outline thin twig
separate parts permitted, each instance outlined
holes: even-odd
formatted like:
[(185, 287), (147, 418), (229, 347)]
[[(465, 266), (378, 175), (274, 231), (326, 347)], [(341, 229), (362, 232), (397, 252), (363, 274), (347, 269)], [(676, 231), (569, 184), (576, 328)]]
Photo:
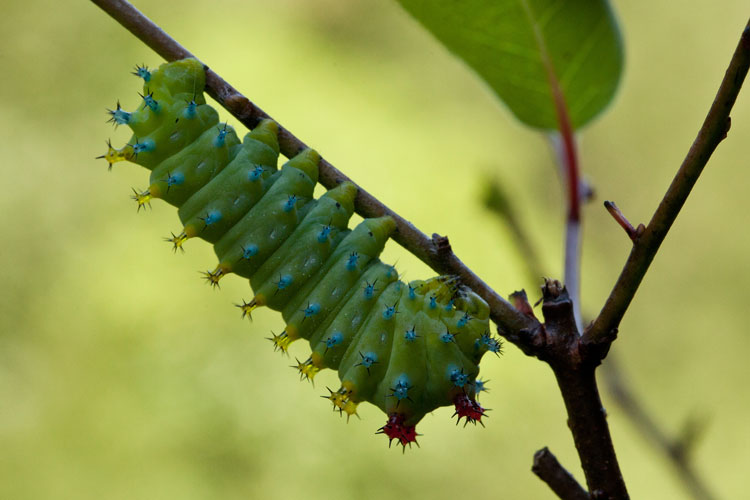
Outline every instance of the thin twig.
[(715, 498), (706, 485), (697, 474), (690, 459), (690, 452), (695, 443), (695, 433), (689, 433), (678, 438), (671, 438), (662, 430), (653, 418), (639, 401), (623, 377), (618, 364), (611, 356), (602, 367), (605, 383), (612, 398), (623, 411), (633, 424), (636, 430), (642, 434), (646, 441), (662, 452), (674, 468), (681, 482), (692, 497), (697, 500), (711, 500)]
[(604, 206), (617, 223), (623, 228), (630, 239), (635, 240), (645, 229), (645, 227), (641, 223), (636, 230), (613, 201), (605, 201)]
[(548, 448), (544, 448), (536, 452), (533, 459), (532, 472), (548, 485), (559, 498), (563, 500), (590, 500), (589, 494), (576, 480), (571, 473), (564, 468)]
[[(395, 241), (439, 273), (457, 275), (465, 285), (469, 286), (489, 304), (492, 320), (499, 325), (502, 333), (523, 331), (530, 332), (536, 331), (540, 326), (538, 322), (514, 309), (511, 304), (491, 288), (459, 259), (452, 251), (438, 251), (431, 238), (360, 187), (355, 203), (356, 212), (365, 217), (391, 216), (396, 224)], [(195, 56), (168, 35), (159, 27), (125, 0), (91, 0), (148, 46), (168, 61), (176, 60)], [(270, 117), (214, 72), (206, 69), (206, 92), (247, 127), (252, 128), (262, 119)], [(319, 167), (319, 182), (329, 189), (351, 179), (322, 158)], [(279, 139), (281, 152), (290, 158), (308, 146), (280, 125)]]
[(585, 341), (594, 343), (603, 341), (615, 334), (621, 320), (659, 248), (706, 164), (721, 141), (726, 137), (731, 124), (730, 113), (750, 66), (750, 20), (743, 31), (739, 42), (711, 107), (698, 134), (671, 184), (648, 225), (635, 243), (622, 271), (599, 315), (585, 333)]

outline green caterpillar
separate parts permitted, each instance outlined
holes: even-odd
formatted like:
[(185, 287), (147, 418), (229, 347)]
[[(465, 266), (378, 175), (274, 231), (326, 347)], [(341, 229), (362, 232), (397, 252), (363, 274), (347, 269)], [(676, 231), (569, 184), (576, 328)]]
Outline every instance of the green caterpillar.
[(389, 216), (366, 219), (351, 230), (346, 227), (354, 209), (355, 186), (347, 181), (314, 200), (320, 156), (311, 148), (300, 152), (277, 170), (279, 151), (277, 123), (264, 119), (240, 141), (233, 127), (219, 123), (217, 112), (204, 101), (205, 72), (202, 64), (192, 58), (165, 64), (153, 72), (137, 65), (135, 74), (144, 80), (143, 104), (136, 111), (108, 110), (112, 124), (129, 126), (134, 135), (124, 147), (115, 150), (108, 140), (107, 163), (129, 160), (151, 170), (149, 189), (134, 194), (139, 209), (157, 198), (176, 206), (184, 229), (168, 239), (177, 251), (190, 238), (199, 237), (214, 244), (218, 265), (204, 277), (215, 286), (224, 275), (234, 273), (249, 279), (256, 296), (240, 305), (243, 317), (262, 305), (281, 312), (287, 329), (272, 338), (275, 348), (285, 352), (293, 340), (307, 338), (313, 353), (297, 366), (302, 377), (312, 379), (321, 368), (337, 369), (342, 387), (326, 396), (340, 413), (352, 416), (361, 401), (373, 402), (389, 416), (380, 431), (404, 446), (416, 441), (415, 425), (425, 414), (441, 406), (455, 405), (458, 420), (480, 424), (485, 411), (475, 398), (485, 387), (477, 377), (479, 359), (487, 352), (500, 353), (500, 342), (489, 334), (489, 308), (481, 298), (450, 276), (403, 283), (394, 268), (377, 259), (396, 224)]

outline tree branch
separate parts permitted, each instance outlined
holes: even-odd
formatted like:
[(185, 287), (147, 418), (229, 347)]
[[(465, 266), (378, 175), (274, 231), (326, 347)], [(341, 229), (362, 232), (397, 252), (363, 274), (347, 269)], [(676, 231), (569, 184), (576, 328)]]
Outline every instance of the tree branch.
[(576, 480), (571, 473), (565, 469), (547, 447), (536, 452), (533, 459), (532, 472), (548, 485), (559, 498), (563, 500), (590, 500), (588, 493)]
[(666, 235), (715, 149), (726, 136), (731, 124), (730, 113), (750, 66), (750, 20), (745, 28), (711, 107), (698, 134), (670, 186), (643, 233), (634, 240), (633, 248), (621, 273), (599, 315), (586, 331), (584, 336), (587, 342), (601, 342), (615, 334), (621, 320)]
[[(500, 326), (501, 334), (521, 331), (534, 332), (541, 328), (539, 322), (519, 312), (506, 300), (491, 288), (459, 259), (447, 245), (448, 251), (439, 251), (432, 239), (358, 185), (359, 190), (355, 202), (356, 212), (365, 217), (391, 216), (396, 223), (395, 241), (439, 273), (459, 276), (462, 282), (482, 297), (490, 306), (491, 319)], [(128, 2), (124, 0), (91, 0), (98, 6), (166, 60), (171, 61), (195, 56), (187, 50)], [(271, 117), (245, 97), (213, 71), (206, 67), (206, 92), (237, 119), (249, 128), (254, 128), (261, 119)], [(328, 189), (351, 179), (322, 158), (319, 165), (319, 182)], [(281, 151), (286, 157), (291, 157), (308, 146), (279, 124), (279, 140)]]
[(546, 346), (537, 356), (549, 364), (555, 376), (566, 407), (568, 422), (586, 479), (591, 499), (627, 500), (629, 496), (619, 466), (609, 430), (605, 411), (602, 405), (594, 372), (603, 357), (600, 345), (584, 344), (576, 328), (572, 302), (565, 288), (558, 282), (549, 279), (543, 288), (543, 303), (542, 310), (545, 320)]

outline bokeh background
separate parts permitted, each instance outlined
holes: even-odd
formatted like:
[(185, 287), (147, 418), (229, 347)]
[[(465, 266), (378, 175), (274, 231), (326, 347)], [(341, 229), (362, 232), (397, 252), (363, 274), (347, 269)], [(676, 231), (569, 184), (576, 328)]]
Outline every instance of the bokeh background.
[[(162, 237), (179, 228), (175, 210), (161, 203), (137, 215), (129, 188), (147, 186), (147, 171), (120, 162), (109, 174), (101, 155), (108, 136), (121, 145), (128, 134), (105, 123), (104, 110), (119, 98), (126, 108), (137, 105), (139, 82), (128, 73), (136, 63), (160, 64), (159, 58), (92, 4), (4, 0), (0, 20), (0, 215), (0, 499), (37, 499), (382, 498), (390, 496), (453, 499), (466, 496), (522, 499), (553, 498), (548, 488), (529, 472), (533, 452), (546, 444), (577, 477), (582, 477), (551, 371), (509, 344), (500, 359), (486, 359), (481, 369), (492, 390), (481, 401), (493, 410), (485, 428), (455, 427), (447, 407), (424, 419), (420, 450), (388, 449), (384, 437), (372, 435), (385, 419), (375, 407), (361, 407), (361, 419), (346, 423), (319, 396), (338, 383), (334, 373), (320, 373), (314, 387), (299, 381), (289, 362), (308, 355), (306, 345), (294, 345), (290, 360), (274, 353), (265, 337), (283, 327), (278, 314), (261, 310), (251, 325), (232, 304), (252, 295), (246, 281), (228, 277), (217, 292), (207, 287), (197, 273), (216, 264), (209, 245), (189, 242), (186, 255), (173, 255)], [(545, 138), (517, 123), (485, 86), (390, 0), (140, 1), (136, 5), (230, 82), (367, 189), (426, 231), (448, 234), (458, 255), (505, 296), (523, 286), (536, 301), (539, 283), (530, 282), (509, 230), (481, 207), (480, 194), (487, 178), (498, 178), (508, 190), (549, 276), (561, 276), (562, 211), (558, 176)], [(695, 465), (720, 499), (745, 496), (750, 443), (745, 284), (750, 280), (746, 200), (750, 146), (750, 88), (738, 99), (728, 140), (720, 146), (664, 245), (624, 321), (613, 351), (643, 404), (667, 431), (677, 433), (688, 416), (704, 419), (708, 424), (694, 455)], [(618, 95), (606, 113), (584, 132), (581, 145), (583, 167), (598, 196), (586, 209), (583, 278), (584, 313), (598, 312), (629, 251), (628, 240), (601, 206), (602, 199), (614, 199), (633, 222), (647, 221), (701, 124), (748, 14), (746, 1), (659, 3), (638, 0), (614, 2), (625, 37), (627, 65)], [(615, 444), (633, 498), (688, 498), (666, 462), (604, 393)], [(432, 273), (394, 243), (383, 257), (396, 264), (408, 280)]]

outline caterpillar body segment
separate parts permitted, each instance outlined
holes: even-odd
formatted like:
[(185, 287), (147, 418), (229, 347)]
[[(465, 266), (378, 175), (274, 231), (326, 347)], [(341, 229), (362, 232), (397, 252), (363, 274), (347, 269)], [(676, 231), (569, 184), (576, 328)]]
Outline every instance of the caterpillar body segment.
[[(329, 258), (332, 252), (348, 233), (347, 224), (354, 211), (353, 201), (357, 191), (352, 183), (344, 183), (323, 195), (294, 231), (285, 244), (268, 259), (251, 278), (251, 285), (257, 298), (273, 309), (282, 310), (297, 294), (298, 290), (314, 276)], [(297, 251), (300, 247), (307, 250), (303, 252)]]
[(214, 286), (229, 272), (248, 278), (256, 297), (239, 305), (244, 317), (261, 305), (280, 311), (287, 328), (271, 337), (274, 347), (285, 352), (295, 339), (308, 339), (312, 352), (309, 358), (294, 365), (302, 378), (313, 379), (320, 369), (337, 369), (342, 386), (324, 396), (340, 414), (356, 415), (357, 407), (364, 400), (380, 407), (389, 417), (379, 432), (405, 446), (417, 441), (415, 426), (426, 414), (441, 406), (454, 405), (457, 418), (480, 424), (485, 411), (476, 401), (476, 392), (487, 389), (477, 380), (479, 359), (487, 352), (500, 353), (500, 342), (489, 334), (489, 309), (486, 303), (452, 276), (402, 283), (394, 267), (378, 259), (396, 224), (390, 217), (368, 218), (349, 230), (348, 223), (354, 211), (355, 185), (345, 181), (316, 200), (312, 195), (318, 179), (319, 155), (312, 149), (303, 150), (278, 169), (279, 125), (264, 119), (240, 141), (231, 125), (219, 123), (217, 112), (204, 102), (205, 68), (196, 60), (188, 59), (162, 65), (156, 72), (138, 65), (133, 73), (145, 81), (140, 105), (135, 111), (109, 110), (111, 123), (129, 126), (134, 136), (119, 150), (108, 143), (104, 158), (110, 166), (125, 159), (151, 170), (149, 189), (133, 192), (139, 209), (156, 197), (178, 207), (182, 230), (168, 239), (178, 250), (189, 239), (197, 237), (212, 243), (219, 263), (203, 276)]
[[(231, 162), (218, 174), (179, 207), (178, 214), (184, 226), (183, 231), (190, 237), (198, 236), (206, 241), (214, 243), (243, 217), (260, 199), (278, 177), (276, 173), (276, 165), (279, 153), (278, 142), (276, 138), (277, 127), (274, 122), (264, 121), (252, 132), (246, 135), (241, 148)], [(276, 129), (274, 134), (254, 133), (259, 129)]]
[[(397, 279), (391, 267), (377, 260), (370, 265), (360, 278), (359, 282), (353, 286), (338, 308), (330, 314), (325, 323), (309, 339), (313, 352), (311, 356), (313, 363), (322, 368), (330, 368), (338, 370), (342, 359), (353, 339), (371, 313), (382, 291), (391, 283)], [(372, 287), (372, 291), (368, 293), (368, 287)]]

